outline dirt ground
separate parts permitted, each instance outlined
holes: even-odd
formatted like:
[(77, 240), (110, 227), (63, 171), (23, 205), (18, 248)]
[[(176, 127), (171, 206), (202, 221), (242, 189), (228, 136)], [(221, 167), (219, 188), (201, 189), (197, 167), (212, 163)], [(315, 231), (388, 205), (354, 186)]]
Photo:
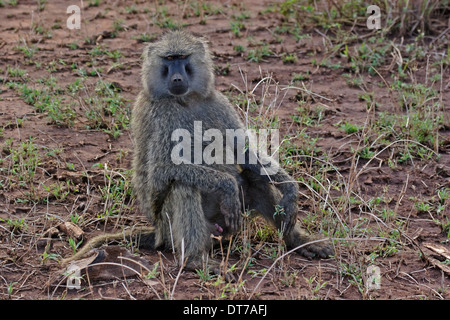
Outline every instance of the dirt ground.
[[(426, 36), (389, 34), (382, 37), (365, 27), (365, 16), (354, 25), (324, 26), (318, 21), (296, 32), (282, 27), (293, 21), (279, 10), (281, 1), (189, 1), (95, 0), (72, 2), (81, 7), (81, 29), (67, 29), (67, 1), (3, 1), (0, 6), (0, 299), (382, 299), (450, 299), (450, 116), (448, 22), (445, 17)], [(301, 185), (298, 219), (309, 231), (333, 238), (336, 254), (334, 258), (309, 260), (294, 253), (277, 258), (287, 252), (275, 235), (258, 220), (247, 220), (242, 230), (222, 252), (218, 249), (214, 254), (220, 259), (230, 247), (229, 263), (236, 266), (237, 281), (228, 282), (216, 277), (181, 270), (170, 251), (137, 250), (125, 242), (121, 244), (149, 264), (143, 275), (114, 272), (105, 278), (84, 279), (80, 289), (67, 289), (65, 277), (57, 278), (62, 259), (70, 256), (83, 241), (104, 232), (119, 231), (125, 226), (145, 225), (148, 221), (138, 210), (130, 185), (132, 149), (129, 124), (133, 101), (140, 89), (140, 57), (146, 42), (152, 41), (174, 24), (181, 24), (187, 29), (208, 39), (216, 67), (216, 87), (230, 97), (238, 110), (250, 103), (252, 118), (257, 123), (265, 114), (287, 140), (282, 143), (280, 162)], [(69, 221), (84, 233), (80, 238), (61, 226)], [(367, 279), (379, 276), (379, 289), (374, 289)], [(379, 64), (364, 58), (376, 52)], [(373, 69), (364, 69), (363, 63), (372, 63)], [(272, 109), (261, 113), (270, 104)], [(375, 274), (367, 273), (374, 266)]]

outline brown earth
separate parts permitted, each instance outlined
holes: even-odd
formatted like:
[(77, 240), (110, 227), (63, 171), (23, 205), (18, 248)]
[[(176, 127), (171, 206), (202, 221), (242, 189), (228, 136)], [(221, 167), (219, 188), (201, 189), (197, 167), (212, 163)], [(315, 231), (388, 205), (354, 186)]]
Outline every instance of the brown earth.
[[(394, 151), (390, 147), (369, 161), (365, 158), (353, 164), (354, 150), (360, 141), (357, 134), (347, 134), (336, 125), (347, 121), (363, 127), (369, 117), (365, 102), (360, 99), (361, 88), (349, 86), (342, 76), (343, 70), (324, 67), (313, 63), (313, 57), (319, 61), (327, 56), (332, 63), (349, 64), (337, 55), (328, 55), (325, 38), (320, 30), (309, 30), (311, 37), (297, 40), (287, 34), (280, 43), (272, 32), (285, 18), (277, 12), (260, 12), (270, 7), (266, 1), (245, 1), (245, 12), (249, 14), (240, 38), (233, 35), (230, 25), (231, 16), (242, 11), (236, 1), (207, 3), (223, 8), (221, 12), (207, 15), (203, 24), (187, 1), (165, 1), (168, 17), (186, 24), (186, 28), (207, 38), (217, 66), (216, 87), (232, 96), (239, 95), (232, 85), (245, 92), (246, 85), (253, 87), (267, 74), (282, 86), (290, 84), (294, 74), (306, 74), (305, 87), (319, 96), (308, 97), (311, 106), (321, 106), (325, 111), (319, 125), (308, 126), (294, 121), (299, 91), (291, 88), (276, 111), (282, 134), (295, 138), (292, 143), (303, 148), (306, 143), (296, 134), (303, 129), (311, 138), (319, 138), (315, 145), (335, 168), (322, 173), (325, 182), (333, 179), (352, 181), (352, 191), (367, 202), (357, 202), (327, 219), (341, 220), (351, 230), (336, 245), (336, 257), (325, 260), (309, 260), (292, 253), (275, 263), (276, 255), (270, 253), (286, 250), (269, 240), (253, 243), (251, 264), (236, 283), (203, 281), (194, 273), (182, 272), (169, 251), (138, 251), (139, 255), (151, 264), (158, 263), (157, 276), (151, 279), (133, 277), (96, 280), (78, 290), (66, 289), (63, 283), (48, 283), (60, 268), (59, 260), (72, 254), (67, 234), (58, 229), (51, 238), (47, 231), (76, 215), (84, 218), (79, 224), (86, 239), (106, 231), (118, 231), (122, 225), (145, 225), (146, 219), (137, 210), (133, 198), (128, 193), (114, 208), (111, 183), (119, 180), (130, 169), (132, 142), (128, 129), (121, 129), (119, 138), (107, 133), (104, 127), (93, 128), (84, 113), (86, 105), (79, 96), (64, 93), (63, 104), (72, 104), (77, 115), (70, 125), (49, 119), (48, 112), (40, 112), (7, 82), (27, 83), (31, 88), (42, 88), (42, 79), (57, 78), (50, 90), (64, 89), (80, 77), (79, 68), (91, 72), (95, 66), (100, 72), (85, 77), (86, 95), (95, 96), (97, 81), (101, 79), (114, 84), (125, 103), (120, 108), (130, 107), (140, 88), (140, 57), (145, 44), (137, 39), (142, 34), (154, 35), (163, 31), (156, 22), (162, 17), (161, 6), (143, 1), (122, 1), (102, 0), (97, 7), (94, 1), (84, 1), (81, 30), (66, 29), (67, 1), (49, 1), (41, 12), (35, 1), (28, 0), (12, 5), (5, 1), (0, 10), (0, 66), (2, 82), (0, 89), (0, 153), (0, 299), (166, 299), (170, 297), (177, 299), (376, 299), (449, 299), (450, 274), (422, 254), (426, 251), (425, 243), (438, 244), (449, 250), (448, 235), (437, 221), (448, 223), (450, 200), (443, 200), (443, 212), (416, 210), (417, 199), (437, 203), (436, 190), (450, 188), (450, 152), (448, 64), (443, 74), (443, 86), (435, 88), (441, 93), (445, 125), (439, 131), (442, 143), (438, 150), (440, 157), (423, 160), (418, 158), (391, 166), (386, 161)], [(31, 137), (40, 157), (33, 176), (19, 180), (15, 175), (25, 168), (26, 157), (21, 158), (17, 167), (12, 166), (13, 149), (18, 151)], [(402, 112), (393, 103), (388, 89), (379, 86), (380, 77), (364, 73), (366, 91), (374, 91), (379, 111)], [(311, 231), (322, 232), (320, 223), (311, 219), (308, 213), (321, 210), (309, 188), (303, 186), (299, 217)], [(268, 43), (272, 53), (258, 62), (252, 62), (233, 48), (239, 45), (250, 47), (259, 40)], [(381, 220), (365, 207), (368, 201), (378, 197), (397, 213), (394, 220)], [(366, 268), (373, 263), (380, 268), (381, 289), (368, 291), (363, 280)], [(241, 274), (244, 254), (235, 248), (243, 243), (244, 230), (232, 250), (229, 262), (238, 264), (237, 274)], [(386, 249), (394, 243), (387, 240), (398, 221), (402, 226), (395, 252), (386, 255)], [(118, 49), (123, 56), (116, 58), (104, 54), (92, 58), (92, 50), (99, 46), (112, 52)], [(426, 76), (426, 59), (421, 61), (414, 76), (421, 84)], [(298, 179), (313, 163), (305, 161), (302, 168), (288, 169)], [(385, 236), (364, 235), (360, 230), (378, 228), (387, 231)], [(286, 52), (295, 52), (299, 59), (290, 64), (279, 58)], [(26, 74), (17, 76), (7, 72), (11, 68), (25, 70)], [(30, 58), (20, 48), (38, 48)], [(338, 197), (341, 191), (330, 189), (329, 196)], [(391, 71), (386, 67), (381, 72), (386, 79)], [(53, 193), (44, 187), (61, 187)], [(253, 228), (260, 228), (259, 222), (251, 222)], [(116, 211), (105, 218), (105, 210)], [(442, 256), (428, 254), (444, 262)], [(113, 27), (118, 18), (120, 27)], [(130, 188), (127, 179), (123, 188)], [(359, 224), (359, 234), (353, 234)], [(44, 259), (45, 254), (55, 255)]]

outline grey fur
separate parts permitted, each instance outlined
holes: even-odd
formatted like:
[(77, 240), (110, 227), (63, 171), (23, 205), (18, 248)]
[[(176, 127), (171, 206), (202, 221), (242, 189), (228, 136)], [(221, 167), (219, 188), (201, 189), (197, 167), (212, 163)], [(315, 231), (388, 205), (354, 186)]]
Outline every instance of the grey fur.
[[(194, 121), (202, 121), (204, 131), (210, 128), (218, 129), (225, 135), (225, 129), (245, 129), (238, 115), (226, 97), (214, 88), (213, 64), (205, 41), (183, 31), (172, 31), (163, 35), (161, 40), (146, 47), (143, 54), (142, 81), (143, 88), (137, 98), (132, 111), (132, 133), (134, 140), (134, 153), (133, 166), (134, 170), (133, 187), (142, 212), (146, 214), (153, 222), (155, 227), (155, 246), (171, 247), (173, 241), (176, 252), (180, 255), (182, 239), (184, 239), (184, 252), (189, 267), (197, 267), (210, 248), (211, 243), (210, 235), (219, 229), (224, 233), (234, 233), (239, 229), (242, 209), (253, 209), (267, 219), (273, 225), (284, 232), (284, 238), (288, 247), (296, 247), (313, 239), (303, 231), (296, 222), (297, 210), (298, 187), (296, 183), (281, 167), (276, 174), (265, 176), (260, 174), (261, 165), (255, 164), (230, 165), (220, 164), (173, 164), (170, 155), (176, 141), (172, 141), (171, 134), (176, 129), (183, 128), (193, 134)], [(168, 93), (166, 80), (161, 76), (161, 59), (168, 55), (181, 55), (189, 57), (189, 63), (193, 71), (189, 79), (189, 92), (182, 96), (174, 96)], [(301, 248), (300, 253), (310, 257), (316, 255), (325, 257), (333, 253), (330, 245), (322, 243)], [(281, 205), (284, 209), (284, 214), (274, 215), (276, 205)]]

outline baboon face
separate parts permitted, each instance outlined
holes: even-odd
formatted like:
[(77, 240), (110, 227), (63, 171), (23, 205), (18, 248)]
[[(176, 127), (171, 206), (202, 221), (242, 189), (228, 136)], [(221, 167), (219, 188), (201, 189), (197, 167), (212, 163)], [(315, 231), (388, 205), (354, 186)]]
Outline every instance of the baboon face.
[(192, 74), (192, 70), (190, 64), (190, 56), (182, 55), (170, 55), (162, 58), (161, 73), (162, 80), (166, 82), (169, 93), (175, 96), (182, 96), (188, 93), (189, 87), (190, 78)]
[(149, 44), (147, 48), (144, 52), (144, 61), (142, 78), (144, 85), (150, 95), (155, 98), (174, 98), (179, 99), (192, 94), (196, 94), (205, 97), (213, 91), (214, 82), (214, 78), (211, 58), (205, 41), (187, 32), (181, 31), (171, 31), (167, 33), (157, 42)]

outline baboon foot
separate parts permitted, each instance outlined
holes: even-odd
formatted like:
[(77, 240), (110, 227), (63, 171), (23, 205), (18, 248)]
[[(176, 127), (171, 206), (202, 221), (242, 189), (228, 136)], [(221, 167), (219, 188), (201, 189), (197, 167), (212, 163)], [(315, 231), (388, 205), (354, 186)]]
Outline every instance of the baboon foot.
[(329, 240), (325, 239), (322, 239), (314, 237), (310, 237), (305, 243), (310, 242), (316, 240), (323, 240), (323, 242), (318, 242), (307, 245), (298, 249), (296, 252), (310, 259), (313, 258), (328, 258), (334, 255), (334, 250)]
[(285, 239), (288, 249), (293, 249), (299, 247), (295, 251), (300, 254), (310, 259), (315, 258), (328, 258), (334, 255), (334, 249), (331, 242), (327, 239), (317, 236), (313, 235), (309, 235), (306, 230), (303, 229), (296, 226), (292, 233)]

